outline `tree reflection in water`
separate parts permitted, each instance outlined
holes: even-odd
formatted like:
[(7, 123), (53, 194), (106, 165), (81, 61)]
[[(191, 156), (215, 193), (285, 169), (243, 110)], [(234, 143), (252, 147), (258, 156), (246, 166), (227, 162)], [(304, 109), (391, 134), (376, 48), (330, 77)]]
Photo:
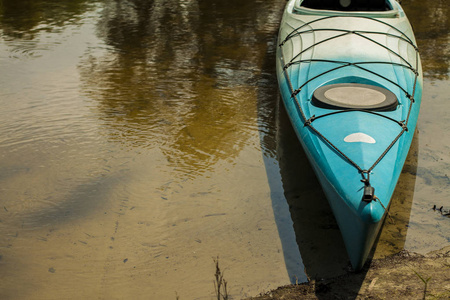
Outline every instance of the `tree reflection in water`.
[(280, 9), (280, 3), (228, 1), (116, 1), (107, 3), (98, 26), (98, 35), (106, 43), (108, 50), (100, 53), (94, 49), (80, 65), (84, 91), (98, 101), (98, 109), (110, 139), (123, 143), (128, 147), (159, 147), (171, 163), (184, 173), (194, 174), (206, 170), (220, 159), (229, 159), (237, 155), (257, 130), (256, 84), (259, 79), (267, 45), (267, 32), (275, 33)]
[(89, 9), (91, 5), (90, 1), (82, 0), (17, 0), (13, 1), (3, 0), (0, 3), (0, 22), (3, 35), (6, 40), (21, 39), (25, 39), (30, 40), (37, 39), (37, 34), (41, 31), (55, 31), (66, 25), (81, 22), (80, 16)]
[(450, 7), (447, 1), (442, 0), (438, 1), (433, 1), (429, 0), (423, 1), (412, 0), (403, 2), (402, 5), (409, 19), (412, 24), (417, 41), (423, 65), (425, 78), (444, 80), (449, 80), (450, 46), (450, 37), (449, 33), (450, 23)]

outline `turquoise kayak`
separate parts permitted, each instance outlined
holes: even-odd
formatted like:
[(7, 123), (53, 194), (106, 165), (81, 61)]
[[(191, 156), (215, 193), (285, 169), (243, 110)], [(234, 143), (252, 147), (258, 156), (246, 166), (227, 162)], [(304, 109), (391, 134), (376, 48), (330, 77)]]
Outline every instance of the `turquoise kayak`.
[(358, 271), (363, 267), (379, 233), (390, 205), (391, 199), (410, 147), (417, 123), (422, 94), (423, 79), (420, 58), (411, 26), (400, 4), (393, 0), (370, 1), (356, 0), (290, 0), (286, 6), (280, 26), (276, 59), (279, 89), (287, 112), (294, 129), (323, 188), (340, 229), (353, 268)]

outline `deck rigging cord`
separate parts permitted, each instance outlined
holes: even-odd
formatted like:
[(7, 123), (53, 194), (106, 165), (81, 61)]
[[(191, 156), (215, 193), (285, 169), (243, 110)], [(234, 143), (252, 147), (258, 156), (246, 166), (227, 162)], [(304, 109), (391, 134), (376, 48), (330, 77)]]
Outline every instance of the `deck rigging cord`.
[[(375, 196), (374, 189), (370, 184), (370, 174), (377, 165), (387, 154), (404, 133), (408, 131), (408, 124), (413, 104), (415, 103), (415, 95), (417, 82), (419, 74), (418, 70), (419, 64), (419, 52), (417, 47), (412, 40), (401, 31), (390, 24), (374, 18), (363, 16), (327, 16), (305, 23), (292, 31), (279, 45), (280, 49), (284, 46), (286, 42), (296, 36), (321, 31), (337, 32), (338, 34), (316, 42), (298, 53), (288, 62), (284, 65), (284, 61), (283, 51), (281, 51), (284, 75), (288, 83), (291, 94), (291, 98), (295, 101), (296, 105), (304, 124), (348, 162), (361, 174), (364, 185), (364, 191), (362, 200), (367, 202), (378, 201), (387, 212), (386, 208), (379, 198)], [(347, 67), (355, 67), (383, 79), (399, 88), (409, 100), (409, 104), (407, 116), (405, 120), (397, 120), (377, 112), (371, 110), (361, 109), (343, 109), (317, 116), (313, 115), (308, 118), (301, 107), (298, 95), (304, 86), (310, 82), (326, 74)], [(401, 128), (399, 133), (376, 160), (369, 169), (362, 168), (328, 139), (317, 129), (311, 124), (317, 119), (336, 114), (343, 113), (357, 111), (376, 115), (385, 118), (398, 124)], [(318, 59), (301, 59), (297, 60), (302, 54), (318, 45), (349, 34), (353, 34), (368, 40), (390, 52), (400, 59), (403, 63), (377, 61), (375, 62), (366, 61), (358, 62), (351, 62), (338, 60)], [(333, 18), (359, 18), (368, 19), (386, 25), (401, 35), (375, 31), (359, 30), (329, 29), (324, 28), (316, 29), (312, 28), (305, 30), (301, 30), (305, 27), (317, 22)], [(322, 63), (332, 63), (339, 66), (327, 70), (305, 81), (299, 87), (294, 88), (288, 74), (288, 69), (294, 65), (299, 65), (313, 62)], [(404, 68), (414, 74), (414, 81), (411, 93), (408, 92), (407, 88), (380, 74), (363, 67), (364, 64), (386, 64)], [(384, 35), (388, 37), (397, 38), (413, 47), (416, 55), (415, 67), (398, 53), (384, 45), (365, 35), (366, 34)]]

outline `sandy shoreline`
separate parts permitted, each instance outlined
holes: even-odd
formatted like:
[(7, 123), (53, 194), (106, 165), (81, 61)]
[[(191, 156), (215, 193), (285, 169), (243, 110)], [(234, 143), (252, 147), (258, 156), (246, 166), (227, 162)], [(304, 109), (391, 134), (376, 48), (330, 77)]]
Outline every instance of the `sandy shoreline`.
[(349, 271), (343, 275), (318, 281), (314, 280), (301, 284), (284, 286), (259, 296), (247, 298), (255, 300), (281, 299), (285, 300), (294, 299), (450, 299), (450, 245), (440, 250), (431, 252), (425, 255), (404, 251), (384, 258), (374, 259), (366, 265), (362, 272), (356, 273)]

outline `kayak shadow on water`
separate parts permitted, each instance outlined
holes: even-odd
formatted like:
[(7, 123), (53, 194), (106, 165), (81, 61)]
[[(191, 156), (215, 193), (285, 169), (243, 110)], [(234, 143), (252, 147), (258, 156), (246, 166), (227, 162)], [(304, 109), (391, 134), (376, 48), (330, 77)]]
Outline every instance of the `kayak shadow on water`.
[[(269, 185), (271, 190), (272, 204), (285, 259), (286, 267), (292, 283), (335, 278), (341, 276), (352, 276), (351, 266), (339, 228), (323, 191), (290, 122), (278, 92), (275, 75), (270, 73), (270, 68), (275, 69), (274, 63), (275, 59), (269, 50), (263, 70), (263, 78), (258, 95), (258, 118), (261, 144)], [(416, 132), (413, 142), (391, 202), (390, 215), (386, 220), (380, 234), (365, 266), (345, 289), (347, 297), (356, 298), (370, 265), (370, 260), (383, 257), (400, 252), (404, 247), (413, 198), (417, 168), (418, 146), (418, 132)], [(315, 295), (320, 299), (322, 293), (318, 290)], [(326, 297), (330, 294), (322, 294)]]
[(277, 125), (277, 157), (279, 164), (284, 194), (289, 207), (298, 246), (305, 266), (305, 270), (309, 278), (318, 280), (322, 278), (338, 276), (345, 273), (349, 266), (349, 262), (342, 237), (335, 219), (324, 193), (317, 179), (305, 153), (291, 125), (284, 107), (279, 99)]

